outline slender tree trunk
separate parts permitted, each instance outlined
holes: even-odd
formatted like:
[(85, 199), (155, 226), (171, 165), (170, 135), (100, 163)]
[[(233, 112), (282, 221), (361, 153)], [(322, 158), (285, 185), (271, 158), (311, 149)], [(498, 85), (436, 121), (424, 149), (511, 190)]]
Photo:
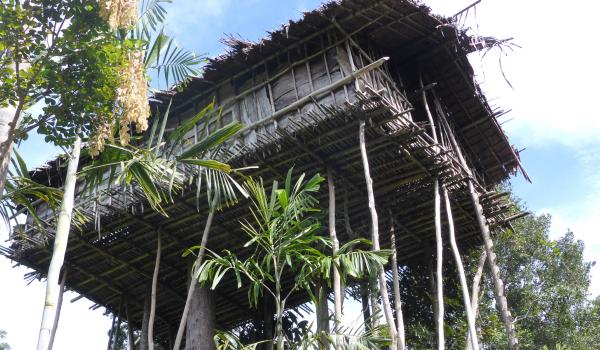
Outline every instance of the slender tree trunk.
[(434, 181), (434, 194), (435, 216), (435, 226), (436, 248), (436, 288), (437, 316), (435, 320), (437, 329), (438, 349), (441, 350), (445, 349), (444, 324), (444, 311), (443, 288), (443, 246), (441, 228), (440, 198), (439, 181), (436, 177)]
[[(328, 225), (330, 237), (332, 241), (332, 250), (333, 256), (336, 256), (339, 248), (339, 240), (338, 242), (335, 226), (335, 186), (332, 172), (327, 168), (328, 191), (329, 195), (329, 202)], [(334, 333), (339, 333), (340, 325), (342, 318), (342, 290), (340, 277), (338, 269), (333, 268), (333, 283), (334, 305)]]
[(18, 122), (18, 115), (16, 106), (8, 106), (6, 107), (0, 108), (0, 197), (3, 193), (5, 184), (9, 165), (12, 154), (14, 136)]
[[(475, 320), (477, 319), (478, 309), (479, 304), (480, 284), (482, 277), (487, 256), (486, 252), (483, 246), (478, 262), (477, 269), (473, 278), (472, 284), (471, 299), (471, 306)], [(471, 335), (470, 331), (467, 335), (466, 350), (472, 350), (471, 341)]]
[(79, 160), (81, 144), (81, 140), (78, 136), (74, 143), (69, 159), (66, 175), (63, 198), (58, 218), (52, 257), (48, 268), (45, 302), (37, 347), (38, 350), (47, 350), (48, 346), (53, 322), (56, 311), (56, 306), (58, 299), (58, 282), (59, 276), (64, 260), (70, 230), (72, 213), (74, 204), (74, 197), (77, 177), (76, 176)]
[(121, 302), (119, 306), (117, 321), (116, 326), (113, 331), (113, 340), (111, 350), (117, 350), (117, 346), (119, 338), (118, 338), (122, 321), (122, 311), (124, 299), (122, 298), (121, 297)]
[(447, 189), (444, 186), (443, 191), (448, 224), (450, 242), (454, 257), (461, 285), (463, 299), (469, 332), (469, 334), (474, 335), (471, 339), (471, 342), (474, 350), (479, 350), (479, 346), (476, 335), (475, 320), (472, 310), (468, 287), (463, 265), (456, 241), (453, 217), (451, 207), (451, 205)]
[(113, 314), (112, 322), (111, 323), (111, 327), (109, 333), (109, 337), (107, 346), (107, 350), (112, 350), (113, 346), (112, 345), (116, 340), (115, 341), (116, 333), (116, 326), (117, 314)]
[(329, 315), (328, 306), (327, 289), (325, 281), (319, 281), (317, 285), (318, 301), (316, 307), (317, 331), (320, 336), (320, 348), (325, 349), (329, 349), (329, 344), (327, 336), (330, 332), (329, 323)]
[[(194, 275), (191, 279), (189, 288), (181, 318), (174, 344), (173, 350), (178, 350), (180, 349), (183, 336), (187, 321), (191, 301), (198, 283)], [(199, 252), (194, 264), (197, 266), (201, 265), (204, 255), (214, 215), (214, 208), (216, 204), (216, 196), (212, 201), (202, 237)]]
[(60, 289), (57, 306), (56, 313), (54, 320), (52, 329), (48, 346), (48, 350), (52, 350), (57, 330), (61, 312), (63, 298), (65, 289), (65, 285), (67, 274), (67, 269), (66, 266), (63, 270), (63, 272), (60, 284)]
[(372, 329), (372, 319), (369, 304), (369, 290), (367, 281), (361, 281), (359, 285), (360, 291), (361, 300), (364, 324), (366, 329)]
[(284, 308), (283, 302), (281, 299), (281, 284), (280, 280), (281, 276), (278, 268), (278, 264), (274, 258), (274, 262), (273, 269), (274, 267), (275, 285), (276, 320), (275, 331), (275, 337), (277, 340), (277, 350), (284, 350), (284, 342), (283, 335), (282, 320)]
[(433, 320), (436, 331), (436, 336), (439, 332), (438, 329), (438, 325), (437, 321), (439, 313), (439, 308), (438, 310), (439, 305), (437, 300), (437, 296), (436, 289), (437, 291), (436, 282), (436, 270), (433, 265), (433, 257), (432, 248), (428, 247), (429, 254), (427, 254), (428, 259), (429, 281), (429, 287), (431, 298), (433, 316)]
[(145, 295), (144, 302), (144, 308), (142, 318), (142, 325), (139, 344), (139, 350), (148, 350), (149, 347), (148, 342), (148, 338), (149, 320), (150, 312), (151, 286), (147, 286), (149, 287)]
[[(0, 108), (0, 196), (4, 195), (3, 194), (13, 149), (16, 132), (20, 122), (22, 109), (24, 105), (24, 98), (20, 96), (18, 103), (15, 105), (10, 105)], [(14, 69), (17, 73), (26, 71), (30, 66), (30, 64), (26, 62), (17, 62), (9, 65), (9, 68)]]
[[(364, 120), (361, 120), (359, 126), (359, 139), (360, 147), (368, 198), (368, 204), (371, 217), (372, 242), (374, 251), (380, 251), (378, 218), (375, 204), (375, 200), (373, 190), (373, 184), (370, 172), (366, 148), (364, 128), (365, 130), (365, 124)], [(398, 349), (397, 335), (397, 329), (390, 304), (386, 280), (383, 267), (380, 267), (378, 273), (379, 287), (386, 320), (390, 330), (390, 336), (392, 339), (392, 349)]]
[(264, 307), (263, 311), (264, 325), (264, 339), (268, 341), (264, 344), (263, 349), (269, 350), (273, 350), (274, 346), (273, 339), (274, 339), (273, 332), (274, 329), (273, 324), (273, 303), (271, 298), (264, 294)]
[(194, 295), (191, 301), (186, 330), (186, 339), (185, 350), (215, 350), (214, 335), (216, 324), (216, 311), (215, 306), (214, 293), (209, 286), (202, 286), (198, 285), (194, 290)]
[(390, 239), (392, 252), (391, 261), (392, 266), (393, 286), (395, 309), (397, 322), (398, 344), (399, 349), (405, 350), (405, 335), (403, 315), (402, 311), (401, 302), (400, 287), (397, 256), (395, 231), (394, 226), (394, 219), (390, 210)]
[(149, 350), (154, 350), (154, 324), (156, 309), (157, 285), (160, 266), (160, 262), (162, 246), (161, 238), (161, 234), (160, 230), (157, 234), (157, 249), (154, 269), (152, 281), (151, 293), (150, 310), (148, 326), (148, 338)]
[(125, 306), (126, 316), (128, 335), (128, 350), (134, 350), (134, 345), (135, 341), (133, 329), (133, 325), (131, 317), (129, 308), (129, 304), (126, 302)]

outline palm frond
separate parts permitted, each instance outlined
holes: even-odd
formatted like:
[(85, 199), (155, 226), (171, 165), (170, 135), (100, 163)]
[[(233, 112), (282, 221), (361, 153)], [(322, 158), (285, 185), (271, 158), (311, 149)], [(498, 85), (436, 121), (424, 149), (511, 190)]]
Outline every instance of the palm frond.
[(142, 3), (136, 30), (140, 35), (136, 36), (139, 38), (144, 38), (149, 41), (150, 39), (149, 35), (151, 31), (156, 31), (164, 22), (166, 18), (167, 12), (163, 5), (172, 3), (172, 0), (143, 0)]
[(146, 69), (156, 71), (158, 76), (164, 80), (167, 87), (173, 84), (179, 84), (186, 81), (189, 76), (196, 76), (200, 74), (199, 65), (206, 60), (191, 51), (183, 48), (178, 45), (173, 38), (161, 31), (149, 43), (147, 52), (144, 58), (144, 65)]

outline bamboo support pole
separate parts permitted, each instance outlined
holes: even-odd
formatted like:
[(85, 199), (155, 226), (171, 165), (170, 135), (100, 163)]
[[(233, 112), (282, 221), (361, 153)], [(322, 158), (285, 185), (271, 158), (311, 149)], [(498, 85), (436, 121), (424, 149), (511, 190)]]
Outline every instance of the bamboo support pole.
[(395, 308), (397, 324), (398, 341), (398, 345), (399, 349), (404, 350), (405, 348), (405, 333), (401, 299), (400, 290), (400, 283), (399, 279), (397, 255), (396, 244), (396, 239), (394, 225), (394, 220), (392, 216), (391, 210), (389, 211), (390, 217), (390, 238), (392, 253), (391, 260), (392, 278)]
[(57, 223), (53, 249), (52, 258), (48, 268), (45, 301), (38, 339), (37, 350), (47, 350), (50, 338), (51, 330), (56, 312), (56, 306), (58, 299), (58, 282), (60, 271), (64, 262), (68, 241), (72, 216), (76, 183), (76, 175), (78, 166), (81, 147), (81, 139), (76, 136), (69, 159), (66, 175), (63, 197)]
[(471, 305), (471, 300), (469, 295), (469, 291), (462, 261), (456, 240), (453, 216), (448, 191), (444, 186), (443, 192), (447, 217), (447, 221), (449, 233), (450, 243), (453, 253), (460, 282), (467, 321), (469, 333), (471, 334), (471, 344), (473, 350), (479, 350), (479, 345), (477, 340), (474, 314)]
[(65, 288), (65, 284), (67, 276), (67, 272), (68, 270), (66, 266), (63, 268), (63, 272), (60, 284), (60, 290), (58, 298), (56, 313), (54, 320), (50, 337), (48, 346), (48, 350), (52, 350), (57, 330), (61, 312)]
[[(329, 232), (332, 243), (332, 253), (334, 257), (336, 256), (339, 248), (339, 243), (335, 227), (335, 187), (333, 173), (330, 168), (327, 168), (327, 178), (329, 198), (328, 223)], [(340, 328), (342, 319), (342, 289), (340, 275), (338, 270), (334, 267), (333, 272), (333, 282), (334, 304), (334, 333), (340, 332)]]
[(508, 340), (510, 350), (518, 350), (519, 346), (514, 325), (514, 321), (509, 309), (504, 289), (504, 285), (499, 273), (499, 269), (497, 265), (496, 255), (493, 249), (493, 241), (491, 237), (490, 230), (481, 204), (479, 195), (474, 185), (473, 175), (464, 157), (445, 116), (442, 114), (440, 118), (447, 130), (450, 141), (461, 163), (467, 170), (469, 176), (468, 187), (469, 193), (472, 201), (483, 240), (494, 286), (494, 293), (495, 299), (503, 320)]
[[(369, 209), (371, 217), (371, 229), (373, 249), (375, 251), (380, 251), (379, 234), (379, 228), (378, 217), (375, 204), (375, 200), (373, 190), (373, 184), (370, 172), (365, 140), (365, 135), (364, 131), (365, 127), (365, 122), (361, 119), (359, 126), (359, 141), (365, 179), (366, 183)], [(386, 320), (390, 331), (390, 335), (392, 339), (392, 349), (397, 349), (398, 345), (398, 338), (397, 329), (393, 316), (387, 289), (387, 284), (383, 267), (378, 268), (378, 276), (380, 292)]]
[(154, 350), (154, 322), (156, 311), (157, 288), (158, 276), (160, 268), (160, 263), (162, 247), (161, 237), (161, 233), (160, 229), (157, 233), (157, 248), (156, 257), (153, 276), (152, 278), (151, 295), (150, 310), (148, 332), (148, 338), (149, 350)]
[[(441, 229), (440, 196), (440, 185), (437, 175), (434, 179), (434, 209), (436, 253), (436, 276), (435, 280), (436, 284), (436, 307), (437, 313), (435, 316), (435, 325), (436, 323), (438, 349), (442, 350), (445, 348), (444, 325), (444, 312), (443, 289), (443, 246)], [(430, 124), (431, 134), (433, 141), (437, 144), (438, 140), (433, 117), (427, 101), (427, 97), (423, 82), (422, 75), (419, 73), (419, 81), (422, 91), (421, 93), (424, 107)]]
[(445, 350), (444, 324), (444, 310), (443, 287), (443, 246), (441, 230), (440, 198), (439, 181), (436, 177), (434, 181), (434, 193), (435, 223), (436, 259), (436, 293), (437, 313), (435, 321), (437, 333), (438, 350)]
[[(482, 247), (476, 271), (474, 275), (472, 283), (471, 298), (471, 307), (473, 311), (473, 316), (475, 319), (477, 318), (479, 302), (480, 285), (483, 274), (485, 264), (487, 256), (486, 252), (485, 247)], [(472, 350), (471, 341), (472, 334), (470, 331), (467, 335), (466, 350)], [(477, 333), (474, 334), (477, 336)]]

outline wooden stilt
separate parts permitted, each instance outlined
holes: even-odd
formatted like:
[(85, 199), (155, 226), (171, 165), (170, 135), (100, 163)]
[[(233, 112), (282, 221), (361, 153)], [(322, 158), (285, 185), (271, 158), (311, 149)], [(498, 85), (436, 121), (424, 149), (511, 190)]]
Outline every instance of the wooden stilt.
[(490, 268), (493, 281), (495, 300), (504, 322), (509, 344), (509, 350), (518, 350), (518, 342), (514, 325), (514, 321), (508, 307), (506, 298), (504, 294), (504, 287), (502, 279), (500, 277), (499, 269), (496, 262), (496, 255), (493, 249), (493, 243), (487, 222), (484, 215), (479, 199), (479, 197), (471, 180), (469, 183), (469, 190), (475, 209), (476, 214), (480, 228), (482, 234), (487, 257)]
[(60, 284), (60, 289), (58, 299), (56, 312), (51, 332), (48, 346), (48, 350), (52, 350), (57, 330), (60, 317), (63, 299), (65, 288), (65, 283), (67, 275), (67, 269), (66, 265), (63, 269), (63, 272)]
[[(332, 241), (332, 252), (335, 257), (339, 248), (339, 240), (338, 242), (335, 226), (335, 185), (332, 171), (328, 168), (327, 171), (327, 176), (329, 199), (328, 227), (331, 241)], [(334, 268), (333, 273), (333, 283), (334, 305), (334, 332), (338, 333), (342, 317), (342, 292), (340, 276), (338, 270)]]
[(439, 181), (436, 177), (434, 181), (434, 195), (435, 217), (436, 256), (436, 293), (437, 313), (435, 321), (437, 330), (438, 348), (440, 350), (445, 350), (444, 323), (444, 311), (443, 288), (443, 246), (441, 228), (440, 198), (439, 185)]
[[(436, 257), (436, 276), (435, 280), (436, 284), (436, 303), (437, 315), (435, 315), (435, 322), (437, 331), (438, 347), (439, 350), (445, 349), (444, 327), (443, 323), (444, 315), (443, 290), (443, 247), (441, 229), (440, 198), (439, 180), (436, 176), (434, 180), (434, 195), (435, 217)], [(431, 131), (431, 135), (435, 143), (437, 143), (438, 139), (434, 121), (427, 99), (427, 95), (424, 86), (421, 73), (419, 78), (423, 103), (430, 125)]]
[(154, 322), (156, 310), (157, 284), (158, 279), (158, 275), (160, 268), (160, 262), (162, 246), (161, 241), (161, 234), (160, 229), (157, 233), (157, 249), (154, 270), (151, 289), (150, 311), (148, 325), (148, 338), (149, 350), (154, 350)]
[[(482, 247), (476, 271), (474, 275), (472, 283), (471, 296), (471, 306), (475, 320), (477, 319), (479, 301), (480, 285), (481, 279), (483, 275), (484, 267), (486, 261), (487, 255), (484, 247)], [(471, 343), (471, 331), (467, 335), (466, 350), (472, 350)], [(477, 336), (477, 333), (474, 334)]]
[(469, 332), (471, 335), (471, 341), (472, 349), (479, 350), (479, 346), (476, 334), (475, 321), (474, 315), (471, 306), (471, 302), (466, 278), (462, 261), (458, 247), (456, 242), (454, 224), (449, 195), (447, 190), (444, 186), (443, 190), (449, 233), (450, 243), (453, 253), (460, 282), (467, 321)]
[(392, 216), (391, 209), (390, 212), (390, 239), (392, 252), (391, 261), (391, 265), (393, 280), (392, 279), (393, 287), (394, 298), (396, 317), (398, 337), (398, 348), (404, 350), (405, 346), (405, 334), (401, 300), (399, 282), (398, 263), (397, 258), (396, 241), (394, 225), (394, 220)]
[(517, 350), (519, 347), (513, 320), (512, 316), (508, 307), (504, 289), (504, 285), (499, 273), (499, 269), (497, 265), (495, 252), (493, 250), (493, 241), (491, 238), (490, 230), (481, 205), (479, 195), (475, 188), (473, 174), (467, 163), (457, 142), (450, 126), (443, 113), (440, 118), (445, 127), (448, 131), (449, 140), (463, 167), (467, 172), (469, 177), (468, 182), (468, 188), (471, 199), (473, 203), (477, 219), (481, 232), (494, 286), (494, 293), (495, 299), (503, 320), (509, 344), (509, 350)]
[[(379, 227), (374, 195), (373, 188), (373, 182), (371, 176), (366, 148), (365, 135), (365, 121), (361, 120), (359, 124), (359, 140), (363, 167), (367, 190), (368, 200), (368, 205), (371, 217), (371, 227), (373, 250), (378, 252), (380, 249), (379, 236)], [(398, 349), (397, 329), (390, 304), (387, 288), (387, 283), (383, 268), (379, 268), (378, 275), (379, 286), (385, 317), (389, 327), (392, 340), (391, 349)]]

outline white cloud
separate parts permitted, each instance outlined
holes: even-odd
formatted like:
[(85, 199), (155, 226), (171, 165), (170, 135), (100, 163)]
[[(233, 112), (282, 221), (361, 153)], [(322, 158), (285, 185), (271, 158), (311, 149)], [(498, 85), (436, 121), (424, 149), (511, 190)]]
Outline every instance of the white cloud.
[(177, 0), (172, 5), (167, 8), (167, 17), (165, 22), (165, 26), (169, 32), (177, 36), (191, 33), (202, 33), (201, 28), (207, 26), (209, 22), (218, 19), (224, 18), (229, 7), (233, 4), (233, 0)]

